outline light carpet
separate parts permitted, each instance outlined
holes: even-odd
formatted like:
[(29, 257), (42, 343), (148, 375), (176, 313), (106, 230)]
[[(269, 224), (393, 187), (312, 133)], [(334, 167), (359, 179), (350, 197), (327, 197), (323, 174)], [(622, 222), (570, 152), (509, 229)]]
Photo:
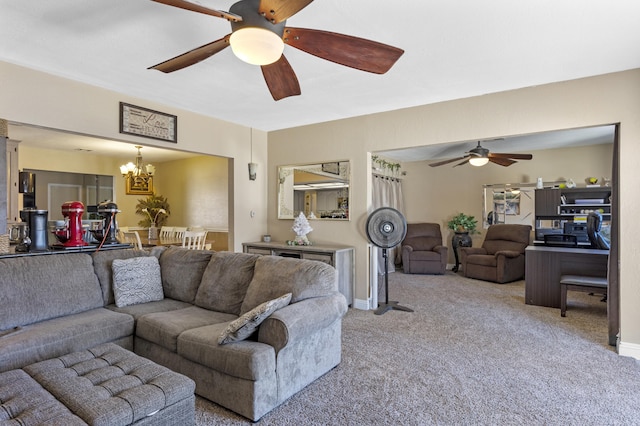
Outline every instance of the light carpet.
[[(398, 301), (416, 312), (390, 311), (381, 316), (350, 308), (343, 321), (343, 351), (341, 364), (262, 418), (260, 425), (405, 425), (455, 424), (548, 425), (640, 425), (640, 362), (631, 358), (618, 356), (607, 341), (606, 303), (600, 302), (601, 297), (569, 291), (567, 316), (563, 319), (558, 310), (524, 304), (524, 281), (501, 285), (465, 278), (451, 272), (443, 276), (410, 275), (397, 272), (389, 275), (389, 299)], [(196, 398), (196, 421), (198, 425), (248, 425), (250, 421), (202, 398)]]

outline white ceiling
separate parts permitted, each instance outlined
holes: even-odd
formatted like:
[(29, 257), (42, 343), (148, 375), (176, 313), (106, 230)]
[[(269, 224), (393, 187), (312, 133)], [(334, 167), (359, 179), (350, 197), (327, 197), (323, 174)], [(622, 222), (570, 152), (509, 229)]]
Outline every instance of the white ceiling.
[[(323, 60), (286, 46), (284, 51), (300, 81), (302, 95), (274, 102), (258, 68), (239, 61), (228, 48), (203, 62), (170, 74), (146, 68), (228, 34), (230, 30), (228, 21), (146, 0), (0, 0), (0, 60), (32, 68), (140, 98), (147, 99), (265, 131), (270, 131), (309, 124), (595, 75), (640, 67), (640, 3), (636, 0), (456, 0), (411, 0), (403, 2), (372, 0), (317, 0), (288, 20), (290, 26), (327, 30), (375, 40), (402, 48), (406, 52), (386, 75), (377, 75), (351, 69)], [(228, 10), (234, 0), (199, 0), (200, 4), (217, 9)], [(19, 102), (19, 99), (3, 99), (0, 95), (0, 102)]]

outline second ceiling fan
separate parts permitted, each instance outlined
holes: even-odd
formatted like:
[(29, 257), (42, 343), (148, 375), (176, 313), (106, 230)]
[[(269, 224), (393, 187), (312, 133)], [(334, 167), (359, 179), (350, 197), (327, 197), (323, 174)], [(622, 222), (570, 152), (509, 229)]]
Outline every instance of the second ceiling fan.
[(428, 164), (432, 167), (435, 167), (455, 162), (460, 162), (454, 165), (454, 167), (469, 163), (475, 166), (481, 166), (491, 162), (506, 167), (518, 162), (515, 160), (530, 160), (534, 157), (530, 154), (492, 153), (487, 149), (481, 146), (480, 140), (476, 147), (465, 153), (466, 155), (459, 157)]
[(286, 20), (310, 4), (314, 0), (241, 0), (231, 6), (228, 12), (212, 9), (184, 0), (151, 0), (156, 2), (228, 20), (231, 24), (232, 32), (221, 38), (149, 68), (169, 73), (195, 64), (214, 55), (231, 45), (234, 54), (244, 61), (256, 65), (260, 65), (265, 81), (275, 101), (301, 93), (297, 78), (291, 66), (283, 54), (284, 44), (294, 47), (317, 57), (352, 68), (378, 74), (386, 73), (395, 63), (404, 52), (402, 49), (362, 38), (320, 30), (286, 27)]

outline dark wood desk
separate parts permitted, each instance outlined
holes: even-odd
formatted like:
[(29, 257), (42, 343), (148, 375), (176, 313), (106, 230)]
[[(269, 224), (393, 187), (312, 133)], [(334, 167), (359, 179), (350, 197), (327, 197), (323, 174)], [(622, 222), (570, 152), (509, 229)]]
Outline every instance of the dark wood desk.
[(525, 273), (525, 303), (535, 305), (556, 308), (560, 308), (560, 278), (563, 274), (592, 276), (597, 277), (607, 277), (609, 250), (603, 250), (538, 246), (528, 246), (525, 251), (526, 260)]

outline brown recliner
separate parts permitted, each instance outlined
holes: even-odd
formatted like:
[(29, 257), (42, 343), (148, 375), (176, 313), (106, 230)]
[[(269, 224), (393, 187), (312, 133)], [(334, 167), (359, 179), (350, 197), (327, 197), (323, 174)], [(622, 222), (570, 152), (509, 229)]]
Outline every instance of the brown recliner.
[(437, 223), (416, 223), (407, 225), (407, 233), (402, 243), (402, 256), (403, 272), (411, 274), (445, 274), (446, 267), (448, 248), (442, 245), (442, 237), (440, 227)]
[(473, 247), (462, 247), (458, 248), (461, 259), (461, 263), (465, 277), (500, 283), (512, 282), (524, 278), (525, 270), (525, 248), (529, 245), (531, 229), (530, 225), (508, 224), (496, 224), (489, 227), (481, 248)]

